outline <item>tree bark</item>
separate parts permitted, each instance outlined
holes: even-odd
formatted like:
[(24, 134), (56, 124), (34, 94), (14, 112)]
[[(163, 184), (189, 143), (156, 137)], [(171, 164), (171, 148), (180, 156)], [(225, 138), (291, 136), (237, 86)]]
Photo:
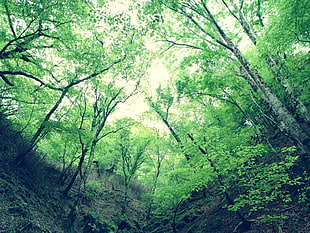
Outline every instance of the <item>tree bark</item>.
[[(280, 58), (270, 54), (264, 56), (267, 63), (275, 78), (279, 83), (283, 89), (286, 93), (288, 98), (287, 102), (293, 110), (293, 112), (290, 111), (291, 115), (298, 114), (308, 126), (310, 123), (310, 116), (309, 112), (303, 103), (298, 99), (287, 80), (284, 69), (285, 65), (284, 63), (281, 64)], [(229, 11), (231, 15), (233, 15), (238, 21), (246, 34), (255, 46), (257, 41), (256, 36), (249, 24), (246, 20), (241, 8), (239, 8), (232, 0), (231, 3), (234, 9), (240, 14), (237, 16), (231, 11), (226, 2), (223, 0), (222, 1)], [(260, 2), (258, 2), (258, 7), (260, 7)]]
[(252, 87), (253, 89), (261, 92), (265, 101), (269, 104), (275, 115), (277, 117), (278, 125), (282, 130), (285, 130), (296, 143), (303, 155), (309, 154), (310, 152), (309, 143), (310, 145), (310, 137), (308, 132), (305, 132), (299, 123), (292, 115), (285, 106), (280, 100), (272, 91), (267, 85), (262, 78), (255, 69), (251, 68), (249, 63), (242, 54), (238, 48), (226, 34), (218, 24), (214, 17), (205, 4), (204, 3), (204, 7), (207, 13), (209, 20), (215, 27), (222, 38), (226, 43), (232, 50), (233, 55), (236, 57), (243, 68), (248, 74), (244, 77)]
[(45, 128), (46, 130), (46, 125), (52, 115), (57, 109), (66, 95), (69, 90), (69, 88), (67, 87), (62, 91), (61, 95), (58, 100), (49, 112), (48, 112), (43, 121), (32, 138), (31, 138), (29, 147), (25, 148), (27, 149), (25, 150), (16, 157), (15, 162), (18, 166), (19, 165), (24, 161), (26, 156), (36, 145), (40, 139), (44, 130)]
[[(174, 138), (178, 144), (181, 150), (185, 149), (182, 141), (178, 135), (168, 121), (166, 117), (164, 117), (161, 111), (157, 108), (153, 102), (149, 101), (151, 106), (155, 111), (163, 122), (167, 127), (169, 130), (171, 134)], [(189, 161), (191, 156), (189, 154), (185, 153), (185, 159)]]
[(82, 171), (82, 167), (86, 156), (87, 150), (82, 149), (82, 154), (77, 168), (71, 179), (70, 183), (67, 186), (63, 192), (63, 195), (66, 196), (67, 196), (73, 185), (79, 173), (80, 172)]
[(85, 77), (86, 78), (79, 79), (70, 83), (65, 87), (62, 89), (58, 88), (57, 90), (62, 90), (61, 96), (60, 96), (58, 100), (53, 107), (47, 114), (35, 134), (32, 138), (30, 142), (30, 146), (28, 148), (18, 155), (14, 162), (18, 165), (20, 165), (25, 159), (25, 158), (30, 151), (34, 148), (39, 141), (46, 126), (47, 123), (55, 111), (56, 111), (68, 92), (70, 88), (79, 84), (85, 81), (93, 78), (107, 71), (115, 65), (123, 61), (126, 57), (125, 55), (124, 57), (120, 59), (115, 61), (107, 67), (102, 69), (99, 71)]

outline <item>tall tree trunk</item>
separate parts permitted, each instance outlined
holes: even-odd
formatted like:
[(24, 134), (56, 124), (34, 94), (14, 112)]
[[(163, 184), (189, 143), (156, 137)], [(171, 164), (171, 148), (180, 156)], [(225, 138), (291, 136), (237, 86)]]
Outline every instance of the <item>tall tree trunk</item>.
[[(155, 111), (163, 122), (167, 127), (169, 130), (171, 134), (174, 138), (178, 144), (181, 150), (184, 150), (184, 146), (182, 141), (181, 140), (179, 136), (175, 131), (171, 125), (166, 117), (162, 114), (161, 110), (157, 108), (155, 104), (153, 102), (149, 101), (149, 102), (151, 106)], [(190, 161), (190, 155), (186, 153), (185, 152), (185, 156), (186, 160)]]
[[(207, 160), (215, 173), (217, 177), (218, 183), (219, 181), (220, 186), (225, 188), (226, 186), (224, 183), (224, 180), (222, 176), (212, 160), (210, 158), (208, 155), (207, 151), (197, 144), (195, 140), (192, 135), (188, 133), (187, 135), (189, 138), (202, 154), (205, 155)], [(250, 230), (251, 224), (251, 222), (246, 219), (239, 210), (236, 211), (236, 213), (241, 222), (239, 228), (242, 227), (248, 230)], [(226, 189), (224, 189), (223, 193), (227, 202), (229, 205), (233, 205), (235, 204), (234, 201), (229, 194)]]
[(288, 110), (285, 106), (280, 100), (272, 91), (267, 85), (262, 78), (255, 69), (251, 68), (249, 63), (242, 54), (238, 48), (226, 34), (219, 25), (205, 4), (204, 6), (206, 11), (208, 15), (210, 21), (214, 26), (217, 30), (222, 38), (226, 43), (228, 47), (232, 49), (231, 51), (238, 60), (245, 71), (247, 75), (244, 76), (244, 77), (252, 87), (253, 89), (261, 92), (265, 100), (270, 106), (274, 113), (277, 118), (277, 122), (279, 126), (282, 130), (285, 130), (296, 143), (296, 145), (300, 148), (301, 152), (305, 155), (310, 153), (310, 149), (309, 147), (310, 141), (309, 139), (310, 137), (308, 132), (305, 132), (299, 123)]
[(93, 139), (91, 145), (89, 156), (87, 163), (85, 167), (84, 173), (83, 174), (84, 184), (86, 184), (88, 179), (89, 174), (91, 170), (91, 166), (92, 166), (95, 154), (95, 151), (98, 140), (97, 139)]
[(81, 155), (79, 163), (77, 168), (71, 179), (71, 180), (63, 192), (63, 195), (66, 196), (67, 196), (73, 185), (79, 173), (82, 174), (82, 167), (86, 156), (87, 150), (88, 149), (82, 149), (82, 155)]
[(310, 114), (303, 102), (299, 100), (290, 84), (289, 85), (288, 78), (287, 69), (284, 63), (285, 62), (282, 62), (280, 57), (270, 54), (265, 55), (265, 59), (269, 66), (275, 78), (281, 86), (286, 93), (287, 102), (290, 108), (292, 109), (291, 114), (298, 114), (303, 121), (310, 127)]
[[(280, 58), (272, 54), (266, 54), (264, 57), (267, 63), (275, 78), (279, 83), (283, 89), (286, 93), (288, 98), (287, 103), (293, 111), (289, 111), (292, 115), (299, 114), (306, 124), (310, 125), (310, 116), (309, 112), (303, 103), (297, 97), (287, 80), (287, 75), (285, 75), (285, 64), (279, 60)], [(244, 15), (242, 11), (242, 7), (238, 7), (232, 0), (231, 3), (236, 12), (237, 11), (239, 15), (238, 16), (233, 13), (224, 0), (222, 1), (232, 16), (234, 16), (240, 24), (246, 34), (255, 46), (257, 41), (256, 36), (249, 24), (246, 20)], [(260, 6), (260, 3), (257, 4)]]
[(21, 153), (18, 156), (15, 160), (16, 164), (20, 165), (25, 159), (25, 158), (30, 151), (36, 146), (42, 136), (43, 132), (46, 128), (46, 125), (55, 111), (56, 111), (69, 90), (69, 87), (65, 87), (67, 88), (64, 88), (58, 100), (52, 108), (46, 115), (43, 121), (30, 141), (29, 146)]
[(51, 117), (58, 108), (62, 102), (71, 87), (75, 86), (83, 82), (91, 79), (96, 77), (101, 74), (102, 74), (107, 71), (115, 65), (123, 61), (126, 57), (125, 55), (124, 57), (111, 63), (107, 68), (103, 68), (103, 69), (84, 78), (77, 80), (73, 81), (67, 85), (67, 86), (62, 89), (55, 88), (56, 90), (60, 90), (62, 91), (61, 95), (58, 100), (53, 107), (47, 114), (35, 134), (31, 139), (29, 147), (26, 148), (23, 152), (19, 154), (15, 160), (15, 164), (20, 165), (25, 159), (25, 158), (30, 151), (35, 147), (41, 138), (43, 133), (46, 128), (46, 125), (48, 121), (49, 121)]

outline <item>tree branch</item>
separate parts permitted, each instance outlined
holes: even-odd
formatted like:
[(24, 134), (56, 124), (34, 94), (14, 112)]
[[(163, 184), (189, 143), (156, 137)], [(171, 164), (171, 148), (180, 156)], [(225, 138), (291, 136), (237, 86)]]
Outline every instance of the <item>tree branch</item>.
[(126, 56), (125, 54), (123, 57), (124, 58), (119, 59), (115, 61), (107, 67), (97, 72), (87, 76), (88, 77), (82, 78), (82, 79), (71, 82), (67, 87), (71, 87), (85, 81), (97, 76), (103, 73), (111, 68), (115, 65), (125, 60)]
[(169, 43), (173, 46), (169, 46), (169, 49), (174, 46), (179, 46), (188, 47), (192, 49), (203, 50), (202, 48), (192, 45), (184, 43), (178, 43), (171, 40), (166, 39), (164, 40), (160, 40), (158, 41), (167, 42)]
[(98, 141), (107, 136), (113, 133), (117, 133), (119, 131), (128, 127), (132, 126), (134, 124), (128, 124), (128, 125), (121, 127), (115, 130), (110, 131), (104, 134), (99, 137), (98, 136)]
[(0, 77), (2, 78), (4, 82), (8, 84), (10, 86), (14, 86), (14, 84), (9, 81), (4, 74), (0, 73)]
[(223, 3), (228, 10), (231, 15), (238, 21), (239, 21), (239, 19), (232, 11), (228, 5), (225, 0), (222, 0)]
[(7, 1), (5, 1), (4, 5), (6, 13), (10, 27), (11, 30), (14, 37), (15, 38), (17, 37), (14, 29), (12, 21), (10, 12), (8, 6)]
[(11, 82), (7, 83), (6, 81), (7, 79), (5, 75), (17, 75), (24, 76), (28, 78), (32, 79), (40, 83), (41, 86), (45, 86), (49, 88), (55, 90), (60, 91), (64, 90), (61, 88), (57, 88), (52, 86), (48, 84), (47, 84), (38, 78), (33, 75), (25, 73), (25, 72), (18, 71), (14, 72), (10, 71), (0, 71), (0, 75), (5, 82), (11, 86), (14, 86)]
[[(15, 42), (21, 40), (31, 37), (33, 37), (29, 40), (32, 40), (37, 38), (41, 35), (38, 32), (40, 31), (38, 30), (34, 32), (24, 36), (21, 36), (22, 34), (18, 37), (11, 40), (4, 46), (0, 52), (0, 60), (3, 57), (5, 57), (9, 55), (4, 55), (4, 54), (4, 53), (10, 45), (11, 45)], [(5, 54), (10, 54), (13, 52), (10, 51), (6, 53)], [(22, 45), (23, 42), (22, 42), (20, 43), (18, 44), (21, 45)], [(13, 49), (12, 51), (14, 51)]]
[[(184, 15), (192, 21), (202, 32), (211, 38), (216, 42), (227, 49), (233, 52), (233, 48), (232, 48), (226, 44), (222, 41), (218, 39), (217, 39), (212, 35), (209, 33), (203, 28), (202, 27), (192, 16), (186, 14), (182, 14)], [(208, 41), (207, 39), (206, 41)]]

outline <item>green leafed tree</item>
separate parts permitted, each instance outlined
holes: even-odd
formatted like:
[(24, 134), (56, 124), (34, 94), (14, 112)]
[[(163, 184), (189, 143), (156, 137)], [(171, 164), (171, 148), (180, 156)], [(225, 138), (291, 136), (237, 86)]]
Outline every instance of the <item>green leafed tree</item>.
[[(138, 86), (143, 68), (141, 61), (137, 63), (135, 57), (142, 54), (143, 47), (141, 46), (142, 40), (138, 33), (138, 29), (130, 25), (129, 19), (124, 15), (114, 15), (108, 11), (104, 12), (104, 3), (78, 2), (34, 2), (30, 3), (26, 2), (14, 3), (10, 1), (2, 1), (4, 27), (2, 33), (5, 39), (2, 43), (1, 55), (2, 69), (0, 73), (3, 80), (3, 87), (2, 102), (7, 105), (13, 104), (13, 110), (17, 112), (16, 116), (26, 120), (22, 123), (31, 136), (28, 148), (21, 152), (15, 161), (20, 164), (25, 158), (27, 154), (48, 132), (51, 125), (51, 119), (56, 113), (65, 109), (64, 102), (74, 99), (83, 88), (77, 86), (90, 85), (90, 80), (101, 79), (103, 74), (111, 71), (119, 79), (119, 83), (113, 83), (112, 87), (122, 85), (130, 80), (132, 89)], [(125, 62), (119, 70), (113, 70), (113, 65)], [(148, 62), (142, 64), (147, 67)], [(24, 116), (18, 116), (20, 112)], [(21, 86), (26, 86), (25, 90)]]
[[(268, 118), (273, 120), (278, 128), (288, 134), (289, 138), (293, 139), (301, 151), (305, 155), (309, 152), (308, 143), (309, 145), (308, 122), (306, 129), (302, 123), (307, 121), (309, 115), (308, 111), (301, 99), (302, 94), (293, 90), (283, 73), (283, 68), (276, 54), (268, 48), (269, 41), (263, 39), (262, 33), (267, 33), (272, 24), (272, 7), (282, 13), (282, 4), (270, 3), (263, 1), (210, 1), (164, 1), (152, 2), (146, 5), (147, 10), (152, 7), (157, 9), (155, 14), (166, 15), (169, 21), (165, 21), (157, 26), (158, 37), (168, 45), (167, 50), (177, 46), (189, 49), (189, 58), (185, 56), (183, 65), (189, 66), (195, 64), (193, 68), (204, 74), (202, 80), (204, 84), (210, 82), (208, 88), (212, 88), (221, 82), (223, 86), (219, 86), (217, 96), (230, 95), (230, 87), (241, 80), (246, 83), (246, 88), (254, 94), (261, 104), (265, 105), (264, 113)], [(243, 46), (246, 42), (253, 48), (266, 48), (269, 55), (257, 54), (263, 58), (263, 62), (259, 65), (252, 62), (251, 58), (245, 54)], [(216, 79), (217, 74), (221, 66), (229, 72), (232, 80), (228, 82), (221, 80), (222, 75)], [(300, 46), (301, 50), (306, 49), (306, 43), (299, 40), (289, 42), (294, 46)], [(289, 103), (287, 95), (295, 99), (294, 103)], [(264, 73), (262, 69), (268, 70), (270, 73)], [(306, 15), (301, 18), (306, 21)], [(274, 88), (275, 83), (279, 89)], [(295, 8), (291, 4), (290, 9)], [(294, 53), (299, 52), (295, 48)], [(301, 54), (305, 52), (300, 50)]]

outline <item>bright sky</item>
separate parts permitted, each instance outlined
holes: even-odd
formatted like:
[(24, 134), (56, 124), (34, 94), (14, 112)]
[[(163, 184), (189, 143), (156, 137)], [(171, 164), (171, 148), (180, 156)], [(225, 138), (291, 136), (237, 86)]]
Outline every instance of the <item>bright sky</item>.
[[(164, 65), (164, 61), (160, 59), (154, 59), (154, 60), (149, 69), (145, 71), (145, 76), (143, 81), (140, 88), (145, 92), (145, 94), (141, 93), (135, 95), (129, 99), (128, 98), (127, 102), (119, 105), (117, 110), (113, 115), (111, 120), (113, 120), (124, 117), (129, 117), (137, 119), (141, 116), (143, 112), (147, 111), (149, 109), (148, 105), (145, 101), (145, 95), (150, 96), (155, 95), (157, 87), (162, 84), (167, 83), (170, 77), (171, 76), (167, 70)], [(119, 1), (111, 1), (106, 4), (112, 14), (120, 14), (123, 12), (125, 12), (131, 16), (131, 23), (134, 25), (138, 25), (137, 14), (137, 10), (133, 9), (129, 10), (130, 2), (131, 1), (121, 0)], [(154, 49), (156, 45), (155, 46), (153, 42), (149, 42), (148, 45), (150, 49)], [(139, 1), (143, 3), (143, 0)]]
[(167, 84), (167, 83), (169, 80), (171, 75), (168, 70), (164, 65), (164, 60), (162, 59), (155, 59), (152, 64), (149, 70), (148, 71), (149, 76), (148, 74), (149, 87), (148, 85), (149, 91), (151, 96), (153, 96), (156, 94), (156, 90), (162, 83), (162, 85)]
[[(166, 62), (162, 59), (157, 58), (153, 60), (151, 67), (145, 72), (146, 74), (145, 80), (142, 84), (142, 88), (145, 92), (147, 96), (155, 96), (157, 88), (161, 85), (168, 85), (172, 75), (165, 66)], [(144, 99), (146, 96), (142, 94), (139, 94), (132, 97), (125, 103), (119, 106), (119, 107), (115, 114), (115, 118), (127, 117), (131, 117), (136, 119), (140, 117), (142, 113), (148, 110), (148, 106)], [(119, 1), (112, 1), (107, 4), (112, 14), (119, 14), (125, 12), (131, 16), (133, 25), (138, 25), (137, 14), (137, 10), (133, 9), (129, 10), (130, 1), (121, 0)], [(157, 50), (157, 44), (152, 41), (147, 42), (147, 47), (152, 50)], [(227, 27), (232, 27), (233, 20), (227, 20), (222, 23)], [(248, 41), (244, 41), (241, 49), (245, 49), (249, 46)], [(183, 49), (181, 55), (176, 57), (180, 58), (185, 54)], [(143, 3), (143, 0), (139, 1)], [(215, 11), (219, 9), (213, 9)]]
[(142, 82), (141, 87), (146, 93), (140, 93), (130, 98), (127, 102), (120, 105), (113, 118), (114, 118), (130, 117), (136, 119), (138, 119), (143, 113), (149, 109), (148, 105), (145, 101), (145, 94), (148, 96), (154, 96), (156, 93), (156, 89), (162, 84), (166, 84), (170, 78), (170, 74), (166, 68), (165, 68), (163, 60), (155, 59), (152, 64), (150, 68), (146, 73), (145, 81)]

